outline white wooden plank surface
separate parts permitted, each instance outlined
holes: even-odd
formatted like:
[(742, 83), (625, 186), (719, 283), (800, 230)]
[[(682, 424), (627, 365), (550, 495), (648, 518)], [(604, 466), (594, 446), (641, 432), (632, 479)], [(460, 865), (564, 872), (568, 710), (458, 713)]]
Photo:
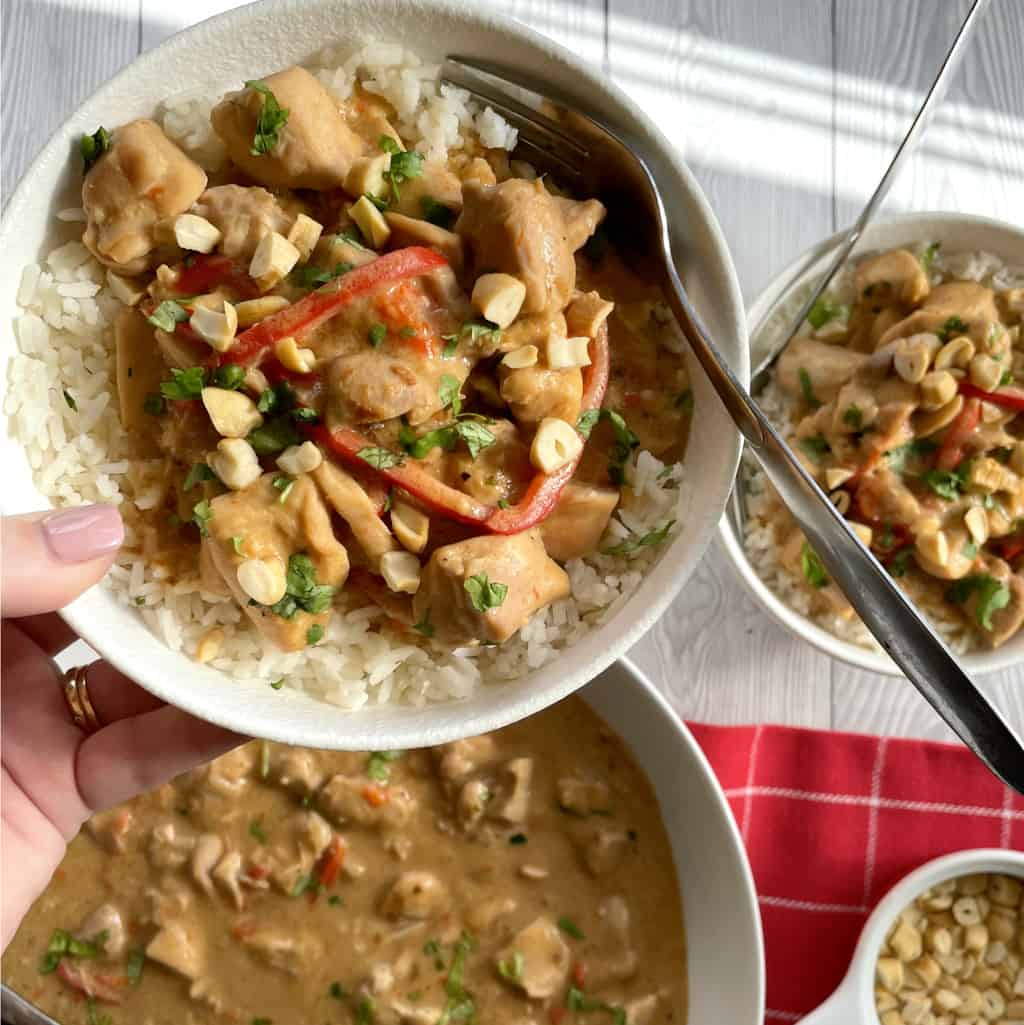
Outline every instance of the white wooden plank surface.
[[(706, 192), (727, 235), (748, 300), (788, 260), (855, 214), (899, 138), (968, 0), (833, 0), (552, 0), (486, 0), (603, 67), (653, 115), (682, 149)], [(818, 654), (775, 625), (743, 591), (720, 550), (715, 545), (682, 596), (632, 654), (685, 716), (716, 722), (771, 721), (895, 734), (943, 737), (946, 731), (906, 683), (850, 670)], [(121, 65), (178, 29), (232, 6), (235, 0), (7, 0), (2, 4), (4, 132), (1, 180), (4, 199), (37, 149), (64, 115)], [(1024, 220), (1024, 81), (1018, 73), (1024, 45), (1024, 7), (1019, 0), (995, 0), (988, 22), (924, 149), (892, 197), (894, 207), (956, 209)], [(1024, 670), (1014, 670), (984, 684), (1014, 722), (1024, 727)]]

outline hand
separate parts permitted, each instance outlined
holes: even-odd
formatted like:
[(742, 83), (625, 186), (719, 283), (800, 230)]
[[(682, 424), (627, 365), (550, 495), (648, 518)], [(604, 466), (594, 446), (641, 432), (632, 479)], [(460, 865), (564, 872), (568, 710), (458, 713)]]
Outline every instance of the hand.
[(74, 633), (53, 611), (66, 605), (104, 576), (124, 538), (123, 526), (116, 507), (97, 505), (5, 518), (2, 527), (2, 864), (2, 949), (8, 944), (28, 908), (44, 889), (70, 841), (91, 814), (153, 788), (196, 765), (211, 759), (246, 739), (161, 702), (100, 660), (88, 668), (87, 690), (102, 728), (89, 735), (74, 725), (60, 685), (61, 675), (51, 658), (76, 639)]

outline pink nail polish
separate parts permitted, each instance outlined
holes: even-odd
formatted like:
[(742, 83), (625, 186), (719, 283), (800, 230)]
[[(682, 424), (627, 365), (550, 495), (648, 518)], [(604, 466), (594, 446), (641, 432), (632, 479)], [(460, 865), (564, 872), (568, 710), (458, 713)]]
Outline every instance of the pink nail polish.
[(79, 563), (98, 558), (119, 548), (124, 538), (124, 527), (118, 510), (112, 505), (98, 504), (71, 508), (54, 513), (41, 521), (42, 530), (48, 546), (58, 560), (68, 563)]

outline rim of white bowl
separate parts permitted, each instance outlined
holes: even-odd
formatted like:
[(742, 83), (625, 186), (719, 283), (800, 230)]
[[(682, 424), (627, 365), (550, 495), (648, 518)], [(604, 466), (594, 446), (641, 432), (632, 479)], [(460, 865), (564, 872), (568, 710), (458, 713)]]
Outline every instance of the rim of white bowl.
[[(719, 538), (735, 572), (769, 615), (778, 623), (826, 655), (861, 669), (900, 678), (904, 675), (888, 655), (843, 640), (785, 604), (752, 567), (727, 511), (721, 517), (718, 529)], [(840, 231), (807, 249), (772, 278), (748, 306), (748, 329), (752, 349), (759, 331), (770, 312), (784, 297), (805, 282), (810, 270), (846, 233)], [(896, 213), (877, 218), (865, 233), (864, 249), (870, 251), (872, 232), (889, 228), (908, 227), (927, 221), (949, 225), (964, 225), (990, 229), (1019, 237), (1024, 261), (1024, 230), (1006, 222), (984, 216), (938, 211), (917, 213)], [(967, 672), (978, 674), (993, 673), (1018, 665), (1023, 657), (1024, 635), (994, 651), (977, 651), (955, 656)]]
[[(138, 663), (111, 637), (94, 626), (91, 616), (75, 603), (60, 612), (71, 627), (106, 660), (158, 697), (208, 721), (245, 734), (314, 747), (362, 750), (384, 746), (398, 748), (431, 745), (496, 729), (541, 710), (578, 689), (636, 643), (660, 617), (696, 567), (715, 534), (715, 522), (707, 522), (688, 549), (679, 549), (678, 536), (628, 602), (633, 602), (654, 577), (660, 587), (618, 635), (618, 641), (593, 652), (587, 664), (540, 689), (497, 699), (466, 715), (445, 715), (443, 709), (455, 709), (467, 699), (456, 699), (419, 706), (387, 704), (344, 710), (298, 692), (276, 691), (274, 715), (235, 700), (222, 702), (203, 697), (202, 674), (191, 665), (195, 686), (169, 685), (159, 663)], [(654, 144), (653, 160), (679, 176), (688, 186), (688, 199), (702, 215), (698, 230), (714, 251), (723, 273), (719, 286), (729, 299), (728, 331), (743, 342), (747, 339), (741, 295), (729, 249), (707, 199), (684, 159), (653, 121), (612, 81), (560, 45), (518, 21), (496, 13), (472, 10), (452, 0), (391, 0), (390, 8), (406, 7), (516, 38), (554, 69), (560, 67), (576, 76), (572, 90), (585, 105), (593, 96), (610, 98), (622, 116)], [(28, 201), (35, 173), (52, 160), (66, 160), (74, 123), (93, 106), (118, 95), (123, 80), (141, 69), (156, 68), (201, 34), (261, 17), (277, 20), (298, 13), (337, 6), (339, 0), (259, 0), (188, 27), (130, 62), (73, 111), (35, 158), (6, 205), (0, 231), (2, 240)], [(722, 467), (730, 470), (715, 483), (699, 481), (704, 508), (725, 507), (740, 456), (740, 437), (736, 431)], [(749, 378), (749, 346), (742, 343), (732, 368), (742, 382)], [(699, 401), (712, 401), (707, 381), (694, 383), (703, 392)], [(590, 633), (596, 633), (622, 618), (625, 608)], [(515, 689), (520, 680), (482, 686)], [(192, 661), (159, 643), (167, 656)], [(0, 507), (6, 512), (12, 510), (0, 496)]]

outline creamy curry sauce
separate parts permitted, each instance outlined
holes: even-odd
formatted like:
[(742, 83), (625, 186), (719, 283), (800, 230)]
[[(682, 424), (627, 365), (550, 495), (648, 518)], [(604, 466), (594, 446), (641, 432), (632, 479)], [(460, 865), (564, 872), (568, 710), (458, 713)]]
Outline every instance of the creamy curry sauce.
[(313, 751), (257, 741), (130, 803), (97, 815), (72, 845), (54, 880), (27, 916), (3, 960), (5, 982), (63, 1024), (173, 1025), (227, 1022), (248, 1025), (504, 1023), (546, 1025), (588, 1020), (616, 1025), (682, 1025), (685, 1019), (685, 954), (680, 902), (672, 857), (652, 788), (620, 740), (575, 697), (521, 723), (483, 737), (399, 755)]
[[(570, 196), (531, 167), (472, 141), (445, 161), (426, 160), (399, 138), (387, 103), (361, 90), (340, 104), (309, 71), (293, 66), (228, 95), (212, 110), (211, 123), (231, 159), (212, 179), (152, 121), (140, 120), (85, 138), (84, 244), (110, 271), (109, 288), (124, 305), (115, 323), (120, 417), (138, 446), (136, 472), (156, 490), (141, 512), (129, 505), (130, 547), (165, 581), (200, 579), (205, 597), (236, 602), (271, 646), (295, 651), (320, 641), (339, 593), (347, 589), (380, 606), (416, 640), (458, 645), (503, 644), (539, 610), (570, 593), (564, 562), (598, 551), (610, 518), (622, 502), (625, 466), (641, 448), (670, 463), (683, 454), (692, 404), (678, 329), (658, 293), (616, 254), (600, 230), (606, 211), (597, 199)], [(629, 540), (635, 546), (659, 544), (672, 524)], [(196, 656), (205, 661), (220, 647), (211, 634)]]

